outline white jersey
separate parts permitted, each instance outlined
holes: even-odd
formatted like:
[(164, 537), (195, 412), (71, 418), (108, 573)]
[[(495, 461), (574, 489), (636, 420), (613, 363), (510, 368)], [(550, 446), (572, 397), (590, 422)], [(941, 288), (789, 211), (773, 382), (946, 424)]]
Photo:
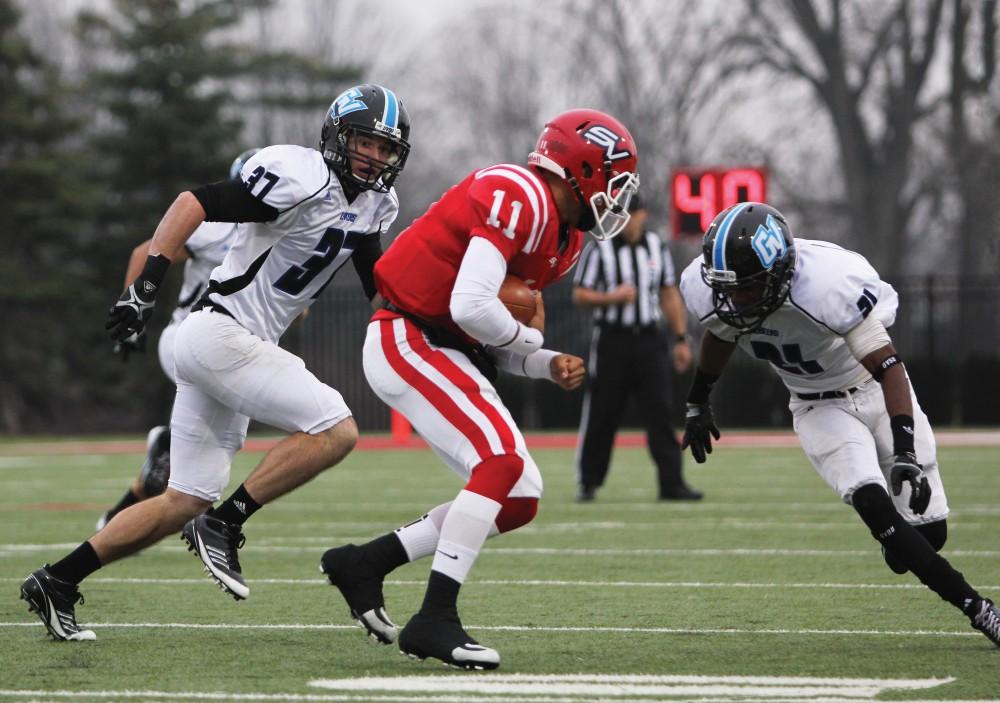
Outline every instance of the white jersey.
[(365, 236), (378, 237), (387, 230), (398, 214), (398, 202), (394, 189), (385, 194), (364, 190), (349, 204), (340, 184), (317, 150), (292, 145), (276, 145), (261, 150), (244, 165), (240, 176), (252, 195), (281, 213), (276, 220), (266, 223), (239, 223), (235, 240), (223, 263), (212, 272), (209, 300), (224, 307), (242, 325), (263, 339), (275, 342), (297, 316), (313, 302), (351, 256), (358, 241)]
[(230, 247), (237, 230), (237, 225), (233, 223), (215, 222), (204, 222), (194, 232), (184, 245), (190, 257), (185, 262), (180, 292), (177, 303), (172, 315), (170, 324), (175, 325), (183, 321), (188, 315), (193, 304), (197, 302), (205, 291), (212, 271), (222, 263)]
[(894, 322), (899, 298), (892, 286), (880, 279), (878, 274), (863, 256), (828, 242), (795, 238), (796, 262), (789, 296), (779, 309), (767, 317), (762, 326), (747, 335), (721, 321), (713, 311), (712, 289), (701, 278), (702, 258), (698, 257), (687, 266), (682, 274), (680, 288), (687, 307), (709, 331), (721, 339), (736, 343), (751, 356), (769, 362), (792, 394), (842, 390), (860, 385), (871, 377), (848, 348), (844, 336), (871, 313), (887, 328)]

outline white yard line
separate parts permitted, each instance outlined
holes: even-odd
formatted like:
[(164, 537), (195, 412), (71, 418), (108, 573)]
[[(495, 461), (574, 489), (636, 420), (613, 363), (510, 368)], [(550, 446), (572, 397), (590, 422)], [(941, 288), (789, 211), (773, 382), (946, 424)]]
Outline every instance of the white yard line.
[[(489, 626), (472, 624), (466, 626), (471, 630), (518, 632), (655, 634), (716, 635), (746, 635), (859, 636), (910, 637), (917, 636), (940, 637), (982, 637), (979, 633), (966, 629), (959, 631), (895, 630), (850, 629), (780, 629), (758, 628), (700, 628), (569, 626), (521, 626), (509, 625)], [(358, 630), (358, 625), (287, 623), (249, 624), (221, 623), (181, 623), (177, 622), (147, 623), (86, 622), (79, 625), (91, 628), (210, 630)], [(0, 622), (0, 628), (29, 627), (43, 627), (36, 619), (34, 622)]]
[[(845, 550), (758, 548), (623, 548), (499, 547), (487, 546), (485, 551), (492, 554), (506, 554), (574, 557), (621, 556), (745, 556), (753, 557), (768, 556), (796, 557), (853, 558), (867, 556), (878, 553), (872, 549)], [(15, 544), (0, 544), (0, 556), (71, 549), (77, 547), (78, 543)], [(250, 551), (260, 551), (295, 554), (304, 553), (316, 553), (317, 547), (303, 546), (256, 544), (252, 543), (246, 548)], [(1000, 550), (947, 550), (947, 556), (987, 558), (1000, 557)], [(170, 552), (186, 552), (185, 547), (161, 544), (149, 549)]]
[[(904, 590), (923, 590), (927, 587), (917, 583), (879, 584), (871, 583), (835, 583), (731, 582), (669, 581), (605, 581), (593, 580), (475, 579), (469, 581), (478, 585), (513, 586), (607, 588), (720, 589), (761, 589)], [(132, 585), (196, 585), (215, 586), (214, 582), (207, 578), (133, 578), (95, 577), (87, 580), (86, 584)], [(254, 585), (329, 586), (325, 579), (268, 578), (255, 579), (249, 581)], [(388, 586), (426, 587), (426, 579), (407, 580), (387, 579), (384, 584)], [(979, 589), (989, 591), (1000, 591), (1000, 585), (981, 585)], [(2, 577), (0, 582), (19, 583), (24, 579), (16, 577)]]

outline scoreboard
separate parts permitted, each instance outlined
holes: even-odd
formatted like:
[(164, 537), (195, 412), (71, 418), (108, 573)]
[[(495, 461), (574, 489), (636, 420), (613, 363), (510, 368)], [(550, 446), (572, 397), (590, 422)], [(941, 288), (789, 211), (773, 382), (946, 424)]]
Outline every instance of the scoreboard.
[(714, 168), (696, 167), (685, 167), (673, 171), (670, 183), (671, 223), (673, 237), (678, 238), (685, 235), (702, 236), (717, 214), (735, 204), (748, 201), (767, 202), (767, 173), (763, 167)]

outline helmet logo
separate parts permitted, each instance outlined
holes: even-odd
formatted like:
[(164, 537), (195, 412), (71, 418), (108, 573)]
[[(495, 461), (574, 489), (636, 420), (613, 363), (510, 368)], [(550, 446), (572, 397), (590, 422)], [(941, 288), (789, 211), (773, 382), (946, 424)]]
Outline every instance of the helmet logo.
[(356, 86), (345, 91), (336, 98), (331, 106), (330, 111), (334, 117), (342, 117), (353, 112), (366, 109), (365, 103), (361, 99), (363, 94)]
[(616, 145), (622, 138), (609, 128), (601, 125), (595, 125), (590, 127), (583, 133), (582, 137), (597, 145), (605, 148), (605, 154), (608, 160), (613, 161), (630, 157), (632, 153), (627, 150), (614, 151)]
[(772, 215), (768, 214), (764, 225), (759, 225), (757, 230), (751, 239), (751, 246), (758, 257), (764, 269), (770, 269), (778, 258), (785, 254), (787, 246), (777, 221)]

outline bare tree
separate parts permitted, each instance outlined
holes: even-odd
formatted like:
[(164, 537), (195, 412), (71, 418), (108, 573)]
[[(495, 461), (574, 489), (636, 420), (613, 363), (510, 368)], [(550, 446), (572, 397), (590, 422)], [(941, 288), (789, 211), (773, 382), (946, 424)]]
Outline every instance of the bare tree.
[(929, 113), (941, 96), (928, 88), (930, 70), (938, 52), (944, 0), (896, 1), (877, 4), (843, 0), (786, 0), (766, 2), (746, 0), (747, 21), (732, 42), (743, 50), (741, 76), (759, 67), (768, 70), (773, 76), (807, 82), (829, 116), (835, 135), (851, 232), (874, 263), (888, 273), (899, 271), (906, 252), (905, 234), (915, 207), (927, 192), (911, 179), (915, 128)]
[(989, 101), (990, 90), (996, 76), (997, 0), (984, 0), (977, 4), (979, 37), (978, 43), (970, 37), (973, 4), (962, 0), (952, 0), (950, 88), (948, 94), (948, 108), (950, 125), (949, 144), (954, 166), (953, 172), (963, 206), (957, 227), (960, 256), (960, 272), (964, 274), (997, 273), (1000, 253), (997, 249), (1000, 220), (996, 214), (1000, 189), (1000, 114), (994, 104), (990, 110)]

